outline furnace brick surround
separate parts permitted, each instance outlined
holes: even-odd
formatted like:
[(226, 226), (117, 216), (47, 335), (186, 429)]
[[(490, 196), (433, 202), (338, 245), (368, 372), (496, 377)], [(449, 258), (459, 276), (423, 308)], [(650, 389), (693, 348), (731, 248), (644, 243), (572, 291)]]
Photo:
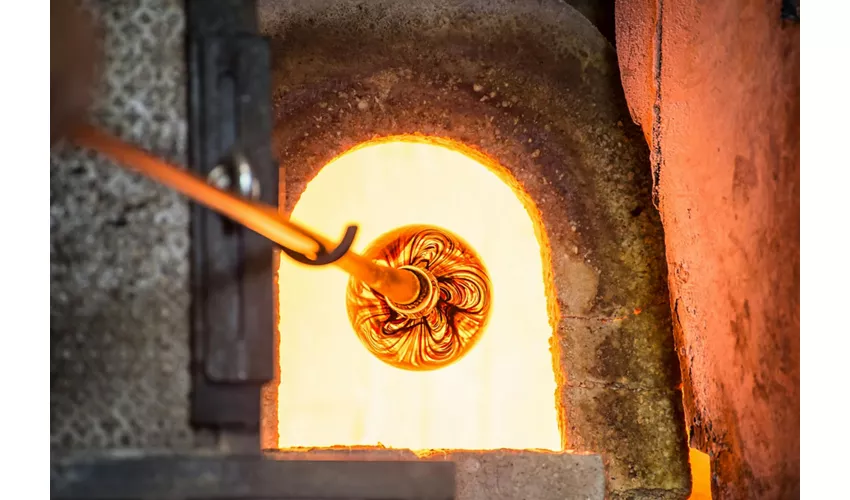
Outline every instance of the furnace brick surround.
[[(548, 268), (547, 282), (556, 292), (549, 306), (554, 333), (551, 344), (558, 391), (552, 402), (558, 406), (563, 449), (602, 454), (606, 466), (608, 491), (611, 497), (685, 498), (690, 483), (678, 363), (673, 345), (662, 233), (658, 214), (651, 203), (651, 181), (647, 148), (639, 129), (631, 123), (620, 83), (616, 56), (610, 44), (585, 18), (561, 2), (365, 2), (329, 1), (261, 2), (260, 23), (272, 42), (274, 98), (276, 120), (275, 151), (281, 164), (281, 206), (291, 211), (307, 184), (330, 159), (360, 143), (381, 136), (417, 134), (449, 138), (480, 150), (503, 165), (530, 213), (543, 222), (537, 232)], [(266, 394), (264, 448), (276, 448), (277, 399), (273, 386)]]

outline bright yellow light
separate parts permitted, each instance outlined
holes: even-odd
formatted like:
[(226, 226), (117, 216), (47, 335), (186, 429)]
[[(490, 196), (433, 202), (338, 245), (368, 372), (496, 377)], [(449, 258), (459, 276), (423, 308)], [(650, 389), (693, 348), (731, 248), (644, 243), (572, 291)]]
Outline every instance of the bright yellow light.
[(450, 230), (465, 239), (480, 255), (492, 279), (493, 314), (480, 342), (459, 362), (434, 372), (410, 372), (391, 367), (376, 359), (362, 346), (353, 331), (346, 313), (345, 293), (348, 276), (337, 268), (307, 268), (282, 257), (280, 269), (280, 331), (279, 444), (280, 448), (376, 445), (417, 450), (525, 448), (561, 450), (555, 403), (556, 385), (549, 342), (553, 332), (549, 322), (541, 253), (532, 219), (513, 191), (492, 170), (470, 156), (448, 146), (410, 138), (397, 138), (362, 145), (330, 162), (307, 187), (295, 208), (291, 218), (336, 239), (347, 224), (355, 221), (361, 228), (353, 249), (360, 252), (377, 237), (394, 228), (412, 224), (430, 224)]
[(689, 459), (692, 476), (692, 491), (689, 500), (711, 500), (711, 467), (709, 455), (694, 448), (690, 448)]

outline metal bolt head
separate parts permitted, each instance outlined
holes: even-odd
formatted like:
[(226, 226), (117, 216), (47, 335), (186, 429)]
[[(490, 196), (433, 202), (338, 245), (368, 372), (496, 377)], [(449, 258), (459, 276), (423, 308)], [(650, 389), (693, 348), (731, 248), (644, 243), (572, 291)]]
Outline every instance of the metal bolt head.
[(260, 198), (261, 190), (261, 186), (246, 158), (242, 155), (237, 153), (221, 163), (211, 170), (207, 178), (208, 182), (219, 189), (226, 190), (231, 190), (243, 197), (255, 200)]

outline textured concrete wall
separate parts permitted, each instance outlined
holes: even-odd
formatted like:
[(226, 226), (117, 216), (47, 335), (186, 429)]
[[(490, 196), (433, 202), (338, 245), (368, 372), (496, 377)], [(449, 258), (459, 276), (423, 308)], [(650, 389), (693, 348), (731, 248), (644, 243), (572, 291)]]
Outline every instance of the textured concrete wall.
[[(189, 215), (187, 203), (177, 195), (94, 154), (63, 145), (51, 154), (51, 295), (51, 446), (54, 456), (72, 452), (126, 448), (177, 448), (191, 446), (193, 437), (189, 424)], [(92, 110), (92, 120), (105, 129), (160, 156), (182, 164), (186, 150), (186, 124), (183, 4), (178, 0), (139, 0), (123, 2), (86, 1), (104, 37), (103, 77)]]
[(665, 229), (672, 309), (685, 387), (686, 409), (692, 445), (712, 454), (714, 489), (717, 498), (799, 498), (799, 26), (780, 20), (780, 0), (726, 0), (706, 3), (693, 0), (620, 0), (617, 13), (617, 40), (624, 85), (632, 113), (650, 141), (657, 196)]

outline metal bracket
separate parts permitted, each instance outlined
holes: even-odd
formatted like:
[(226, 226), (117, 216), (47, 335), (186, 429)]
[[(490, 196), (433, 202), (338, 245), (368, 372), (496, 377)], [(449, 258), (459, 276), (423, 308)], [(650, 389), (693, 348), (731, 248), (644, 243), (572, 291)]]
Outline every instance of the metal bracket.
[[(236, 428), (253, 432), (259, 428), (261, 387), (274, 375), (274, 257), (275, 245), (260, 235), (200, 206), (192, 206), (193, 281), (193, 364), (192, 421), (196, 426), (216, 428)], [(198, 174), (220, 186), (225, 183), (242, 194), (272, 205), (278, 202), (278, 166), (271, 155), (271, 93), (270, 52), (267, 40), (257, 35), (256, 2), (241, 0), (187, 0), (187, 32), (188, 36), (190, 167)]]

